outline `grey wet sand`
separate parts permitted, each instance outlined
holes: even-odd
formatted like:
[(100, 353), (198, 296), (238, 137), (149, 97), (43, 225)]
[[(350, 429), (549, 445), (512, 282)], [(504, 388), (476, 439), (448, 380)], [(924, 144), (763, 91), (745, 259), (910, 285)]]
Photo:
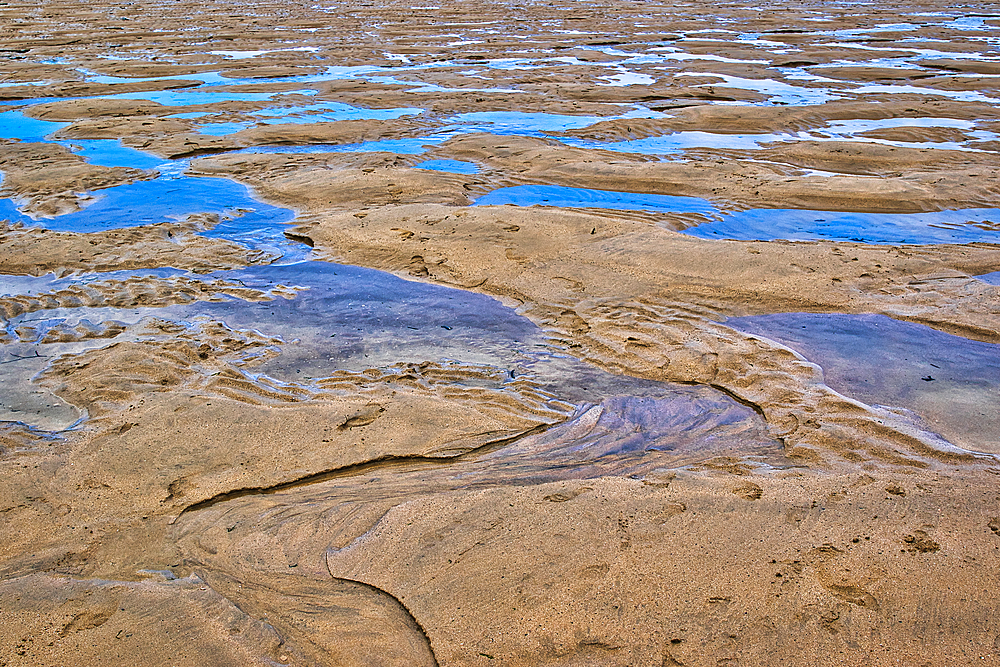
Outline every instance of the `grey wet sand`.
[[(0, 511), (6, 528), (0, 558), (0, 665), (835, 665), (1000, 664), (995, 581), (1000, 574), (999, 433), (953, 424), (940, 435), (911, 411), (862, 401), (826, 386), (823, 369), (783, 344), (725, 326), (726, 317), (791, 312), (881, 314), (988, 343), (1000, 343), (999, 288), (975, 277), (1000, 270), (1000, 247), (989, 243), (889, 246), (856, 243), (704, 240), (679, 233), (702, 219), (690, 214), (469, 205), (496, 187), (537, 184), (704, 197), (723, 209), (782, 208), (899, 213), (997, 206), (997, 120), (995, 16), (964, 17), (938, 1), (879, 7), (775, 2), (767, 11), (736, 5), (433, 3), (226, 5), (98, 2), (0, 6), (0, 100), (45, 102), (22, 109), (27, 117), (69, 123), (51, 143), (3, 141), (3, 193), (39, 219), (75, 210), (101, 190), (156, 174), (88, 163), (69, 148), (75, 140), (116, 139), (167, 159), (192, 159), (190, 174), (236, 179), (298, 215), (288, 237), (312, 245), (316, 257), (497, 297), (544, 329), (554, 350), (608, 372), (607, 394), (585, 402), (550, 378), (501, 366), (413, 358), (390, 346), (393, 364), (298, 378), (267, 375), (294, 344), (279, 330), (240, 329), (212, 316), (118, 321), (115, 309), (295, 300), (298, 289), (201, 274), (274, 262), (277, 256), (204, 234), (219, 222), (213, 217), (85, 234), (9, 225), (0, 229), (4, 410), (15, 396), (54, 420), (84, 416), (77, 428), (51, 432), (10, 420), (0, 428)], [(568, 141), (619, 142), (682, 133), (765, 136), (753, 150), (692, 146), (667, 156), (568, 146)], [(588, 115), (592, 122), (533, 130), (455, 131), (457, 113), (510, 112)], [(371, 109), (423, 108), (399, 119), (268, 124), (259, 112), (277, 108), (303, 119), (329, 101)], [(423, 155), (384, 152), (233, 153), (430, 137)], [(474, 175), (412, 169), (431, 158), (473, 162)], [(47, 287), (48, 273), (86, 277), (78, 286)], [(224, 137), (199, 132), (205, 122), (240, 124)], [(322, 79), (327, 67), (386, 69)], [(619, 375), (648, 380), (641, 396)]]

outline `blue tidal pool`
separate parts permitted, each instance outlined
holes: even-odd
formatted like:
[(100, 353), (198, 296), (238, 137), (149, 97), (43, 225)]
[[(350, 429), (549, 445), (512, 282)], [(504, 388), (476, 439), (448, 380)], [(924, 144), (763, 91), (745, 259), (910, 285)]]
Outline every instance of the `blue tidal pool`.
[(849, 241), (873, 244), (934, 244), (939, 243), (1000, 242), (1000, 209), (968, 209), (906, 214), (874, 213), (860, 213), (790, 209), (756, 209), (739, 212), (687, 229), (684, 233), (703, 238), (719, 238), (749, 240), (818, 240)]
[[(214, 213), (223, 216), (238, 216), (227, 225), (231, 231), (235, 228), (242, 230), (270, 227), (290, 222), (294, 216), (292, 211), (267, 204), (255, 199), (247, 187), (236, 182), (220, 178), (182, 177), (160, 178), (118, 186), (94, 192), (97, 200), (78, 211), (42, 221), (43, 226), (54, 231), (91, 232), (174, 221), (193, 213)], [(18, 211), (10, 199), (0, 200), (0, 218), (31, 225), (40, 224)], [(208, 235), (218, 235), (215, 229)]]
[(724, 321), (726, 325), (742, 331), (774, 340), (788, 346), (822, 367), (826, 383), (838, 392), (871, 404), (901, 407), (915, 412), (928, 426), (954, 444), (973, 450), (1000, 453), (1000, 345), (972, 340), (942, 332), (920, 324), (895, 320), (883, 315), (860, 315), (809, 313), (786, 313), (735, 318)]
[(414, 168), (468, 175), (476, 174), (480, 171), (478, 165), (469, 162), (447, 159), (437, 159), (433, 160), (428, 160), (414, 165)]
[(475, 205), (493, 205), (542, 206), (636, 210), (666, 213), (697, 213), (706, 217), (706, 222), (684, 230), (685, 234), (703, 238), (751, 240), (818, 240), (849, 241), (874, 244), (920, 244), (986, 242), (1000, 243), (1000, 209), (965, 209), (910, 214), (862, 213), (793, 209), (756, 209), (725, 214), (710, 202), (702, 198), (600, 190), (546, 185), (524, 185), (495, 190), (477, 199)]
[(696, 212), (707, 216), (718, 214), (718, 210), (708, 201), (700, 198), (651, 194), (632, 193), (547, 185), (522, 185), (495, 190), (477, 199), (474, 204), (478, 206), (489, 205), (544, 206), (654, 211), (661, 212)]

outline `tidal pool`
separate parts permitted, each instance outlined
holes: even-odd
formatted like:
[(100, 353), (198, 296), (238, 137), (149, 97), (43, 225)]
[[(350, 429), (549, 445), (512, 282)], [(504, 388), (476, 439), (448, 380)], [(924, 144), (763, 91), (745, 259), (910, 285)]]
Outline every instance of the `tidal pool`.
[(1000, 271), (996, 271), (998, 272), (993, 272), (976, 276), (976, 278), (985, 282), (995, 285), (1000, 285)]
[(474, 163), (456, 160), (446, 159), (436, 159), (434, 160), (427, 160), (413, 166), (414, 168), (460, 174), (470, 175), (479, 173), (479, 167)]
[[(755, 444), (773, 453), (778, 451), (763, 422), (749, 409), (710, 389), (683, 387), (612, 375), (586, 365), (555, 347), (535, 325), (493, 299), (473, 293), (404, 280), (376, 271), (321, 262), (299, 261), (309, 249), (283, 238), (283, 230), (294, 212), (257, 201), (247, 187), (228, 179), (183, 175), (187, 162), (162, 160), (109, 140), (54, 141), (47, 138), (66, 124), (36, 121), (15, 110), (5, 115), (7, 131), (18, 139), (62, 143), (94, 164), (159, 170), (156, 178), (95, 191), (78, 211), (39, 221), (20, 213), (12, 200), (0, 200), (0, 217), (55, 230), (84, 233), (181, 219), (190, 213), (215, 213), (221, 222), (204, 234), (238, 241), (257, 248), (279, 249), (284, 255), (281, 264), (197, 276), (198, 281), (223, 280), (266, 291), (280, 284), (297, 289), (294, 295), (261, 302), (228, 299), (151, 307), (50, 307), (5, 321), (6, 336), (18, 341), (6, 346), (0, 375), (8, 389), (0, 400), (0, 419), (20, 421), (52, 430), (69, 428), (84, 416), (79, 411), (30, 381), (54, 355), (81, 352), (110, 343), (104, 338), (42, 343), (48, 332), (70, 328), (88, 329), (107, 321), (124, 330), (111, 340), (128, 339), (145, 318), (162, 318), (181, 323), (196, 323), (207, 317), (237, 329), (256, 331), (282, 340), (281, 353), (248, 373), (248, 380), (266, 376), (268, 382), (306, 384), (344, 369), (357, 371), (407, 362), (475, 364), (501, 368), (512, 380), (528, 374), (541, 389), (562, 400), (603, 407), (585, 409), (574, 423), (589, 423), (586, 451), (570, 451), (557, 430), (547, 441), (560, 458), (600, 459), (611, 465), (620, 457), (634, 459), (655, 451), (700, 451), (745, 445), (750, 428)], [(464, 118), (507, 129), (531, 131), (591, 122), (590, 118), (514, 113)], [(86, 275), (63, 279), (49, 277), (0, 279), (0, 294), (46, 293), (89, 282)], [(370, 141), (356, 149), (422, 152), (429, 139)], [(454, 173), (478, 173), (477, 164), (455, 160), (428, 160), (415, 167)], [(167, 279), (184, 273), (165, 270), (100, 275), (100, 280), (141, 277)], [(649, 197), (645, 203), (680, 206), (685, 198)], [(273, 117), (293, 119), (304, 107), (290, 107)], [(328, 151), (331, 146), (292, 147), (291, 152)], [(641, 438), (636, 430), (646, 424)]]
[(727, 319), (725, 324), (736, 329), (783, 343), (822, 367), (826, 383), (837, 391), (867, 403), (904, 408), (917, 413), (929, 428), (960, 447), (1000, 454), (1000, 346), (948, 334), (923, 325), (895, 320), (885, 316), (807, 313), (786, 313)]
[(676, 196), (636, 193), (546, 185), (524, 185), (497, 189), (476, 199), (474, 204), (478, 206), (491, 205), (544, 206), (654, 211), (661, 212), (693, 212), (708, 216), (719, 214), (718, 209), (707, 200), (695, 197)]
[(689, 212), (704, 215), (708, 221), (682, 231), (696, 237), (748, 240), (825, 240), (848, 241), (876, 244), (902, 244), (1000, 242), (1000, 209), (970, 209), (909, 214), (859, 213), (797, 209), (755, 209), (725, 214), (707, 200), (695, 197), (673, 196), (544, 185), (526, 185), (498, 189), (476, 199), (475, 205), (547, 206), (649, 211), (666, 213)]
[(636, 118), (655, 118), (664, 117), (663, 113), (652, 111), (640, 106), (634, 106), (629, 112), (615, 116), (592, 116), (548, 113), (504, 112), (478, 112), (458, 114), (445, 119), (447, 130), (465, 133), (483, 132), (501, 136), (508, 135), (523, 135), (536, 136), (549, 133), (585, 128), (602, 121)]
[(333, 153), (366, 152), (383, 152), (404, 155), (418, 155), (449, 139), (451, 135), (445, 136), (432, 136), (417, 138), (377, 140), (350, 144), (312, 144), (293, 146), (256, 146), (232, 152), (235, 154), (310, 154)]
[(59, 123), (35, 119), (24, 115), (21, 110), (16, 109), (8, 111), (0, 112), (0, 138), (9, 139), (16, 139), (23, 142), (45, 142), (50, 134), (68, 125), (68, 123)]
[[(982, 143), (999, 140), (1000, 135), (992, 131), (975, 129), (977, 124), (969, 121), (930, 117), (872, 120), (858, 119), (832, 121), (825, 126), (806, 131), (736, 134), (693, 130), (612, 142), (603, 142), (569, 136), (558, 137), (561, 142), (577, 147), (652, 155), (666, 155), (693, 148), (704, 148), (726, 150), (759, 150), (772, 147), (777, 143), (846, 141), (862, 143), (870, 143), (903, 148), (972, 151), (979, 150)], [(967, 138), (963, 141), (899, 141), (867, 137), (864, 133), (879, 130), (901, 128), (949, 128), (963, 131)]]
[(721, 238), (747, 240), (820, 240), (849, 241), (874, 244), (926, 244), (941, 243), (1000, 242), (1000, 209), (969, 209), (907, 214), (873, 213), (859, 213), (794, 209), (754, 209), (730, 214), (688, 229), (684, 233), (703, 238)]
[(93, 232), (181, 220), (189, 214), (210, 213), (219, 215), (223, 222), (204, 234), (208, 236), (251, 238), (256, 234), (271, 242), (281, 238), (281, 226), (295, 218), (293, 212), (256, 200), (247, 186), (222, 178), (179, 176), (169, 176), (112, 187), (94, 192), (93, 199), (79, 211), (37, 221), (19, 211), (11, 199), (0, 200), (0, 218), (57, 231), (78, 232)]
[[(683, 434), (717, 432), (725, 442), (736, 441), (741, 422), (761, 428), (752, 412), (709, 390), (692, 390), (611, 375), (587, 366), (554, 348), (533, 324), (486, 296), (408, 281), (375, 271), (302, 260), (309, 249), (284, 239), (283, 231), (294, 212), (258, 201), (247, 187), (228, 179), (184, 175), (186, 161), (165, 161), (111, 140), (58, 140), (93, 164), (159, 170), (159, 177), (93, 192), (81, 210), (40, 221), (21, 214), (12, 200), (0, 200), (0, 217), (60, 231), (88, 232), (177, 220), (193, 213), (216, 213), (221, 222), (205, 234), (284, 253), (280, 265), (217, 273), (203, 278), (228, 280), (263, 289), (279, 284), (304, 288), (292, 298), (253, 303), (233, 299), (137, 309), (84, 308), (52, 310), (7, 322), (8, 331), (28, 323), (42, 333), (48, 328), (112, 319), (129, 326), (150, 315), (185, 322), (205, 316), (283, 339), (282, 353), (253, 371), (283, 382), (307, 382), (341, 369), (359, 370), (406, 361), (436, 361), (492, 365), (509, 370), (512, 378), (527, 372), (563, 400), (602, 406), (585, 438), (566, 440), (580, 456), (629, 456), (669, 447)], [(913, 214), (866, 214), (793, 210), (756, 210), (725, 214), (706, 199), (542, 185), (526, 185), (495, 190), (477, 199), (475, 205), (511, 204), (697, 213), (707, 221), (684, 232), (706, 238), (851, 240), (872, 243), (922, 243), (1000, 240), (1000, 211), (989, 209)], [(468, 132), (533, 135), (583, 128), (608, 118), (541, 113), (487, 112), (451, 115), (442, 131), (428, 137), (375, 141), (339, 146), (253, 147), (240, 152), (385, 151), (415, 155), (451, 137)], [(103, 342), (44, 345), (28, 341), (7, 349), (20, 360), (0, 375), (28, 389), (0, 417), (32, 413), (37, 426), (66, 425), (80, 417), (73, 409), (27, 382), (44, 365), (38, 351), (79, 351)], [(397, 118), (422, 111), (415, 108), (368, 110), (332, 102), (266, 108), (249, 114), (263, 123), (293, 123), (360, 118)], [(170, 105), (205, 104), (228, 100), (272, 101), (284, 94), (314, 95), (310, 90), (270, 93), (188, 89), (114, 95), (120, 99), (147, 99)], [(663, 150), (671, 142), (682, 148), (720, 141), (719, 147), (755, 147), (784, 135), (723, 135), (689, 132), (611, 145), (617, 150)], [(0, 136), (42, 142), (66, 124), (35, 120), (16, 110), (0, 113)], [(830, 132), (840, 136), (875, 128), (933, 124), (940, 119), (832, 124)], [(414, 168), (465, 174), (479, 173), (477, 164), (455, 160), (425, 160)], [(204, 123), (202, 133), (225, 134), (244, 128), (248, 123)], [(966, 397), (971, 373), (939, 380)], [(615, 118), (646, 118), (662, 116), (639, 106)], [(790, 87), (766, 84), (774, 95), (792, 94)], [(972, 125), (960, 120), (936, 124), (970, 130)], [(947, 436), (949, 427), (946, 414), (933, 424)], [(204, 76), (205, 85), (223, 83), (217, 75)], [(52, 281), (51, 289), (80, 280)], [(182, 116), (211, 119), (211, 114), (196, 113)], [(0, 285), (14, 293), (21, 285)]]
[(282, 228), (294, 218), (293, 211), (265, 203), (255, 198), (248, 187), (226, 178), (188, 176), (183, 174), (187, 167), (187, 161), (170, 161), (124, 146), (116, 140), (53, 140), (48, 137), (68, 124), (33, 119), (16, 110), (0, 113), (0, 137), (16, 138), (22, 141), (53, 143), (63, 145), (93, 164), (112, 167), (116, 166), (157, 171), (154, 178), (92, 191), (79, 199), (80, 210), (50, 218), (36, 219), (19, 210), (17, 200), (0, 198), (0, 218), (32, 226), (43, 226), (54, 231), (91, 232), (181, 220), (190, 214), (207, 213), (219, 215), (220, 224), (205, 232), (205, 236), (226, 237), (252, 247), (267, 248), (292, 255), (303, 254), (300, 244), (290, 244), (284, 237)]
[[(385, 368), (390, 375), (401, 364), (435, 364), (459, 374), (475, 367), (494, 369), (497, 388), (529, 378), (542, 396), (580, 407), (567, 425), (555, 429), (526, 450), (514, 449), (502, 453), (508, 472), (561, 478), (566, 476), (637, 473), (668, 463), (694, 461), (707, 455), (738, 450), (780, 459), (781, 446), (768, 435), (766, 424), (753, 411), (712, 388), (683, 386), (613, 375), (586, 364), (563, 352), (534, 324), (489, 296), (406, 280), (378, 271), (323, 262), (307, 261), (278, 266), (264, 266), (197, 276), (197, 281), (223, 281), (253, 290), (281, 289), (285, 295), (264, 301), (246, 301), (235, 297), (154, 307), (50, 307), (11, 318), (5, 325), (9, 336), (30, 327), (36, 337), (5, 346), (0, 363), (0, 418), (56, 430), (68, 428), (85, 415), (29, 380), (60, 354), (84, 352), (123, 340), (142, 340), (142, 322), (156, 317), (192, 327), (209, 320), (223, 321), (232, 329), (255, 332), (279, 339), (277, 355), (244, 371), (246, 381), (279, 391), (290, 386), (320, 391), (329, 377), (344, 369), (376, 376)], [(2, 292), (45, 295), (98, 277), (14, 277)], [(113, 321), (124, 331), (111, 339), (42, 343), (49, 332)], [(100, 275), (100, 280), (185, 277), (183, 271), (161, 270)], [(459, 385), (478, 386), (475, 377), (459, 381)]]
[(257, 123), (269, 125), (290, 124), (305, 124), (346, 120), (387, 120), (420, 114), (424, 111), (418, 108), (376, 109), (361, 108), (337, 102), (319, 102), (321, 103), (283, 107), (273, 107), (251, 112), (255, 120), (243, 122), (231, 122), (205, 123), (197, 127), (199, 133), (215, 136), (223, 136), (236, 133)]

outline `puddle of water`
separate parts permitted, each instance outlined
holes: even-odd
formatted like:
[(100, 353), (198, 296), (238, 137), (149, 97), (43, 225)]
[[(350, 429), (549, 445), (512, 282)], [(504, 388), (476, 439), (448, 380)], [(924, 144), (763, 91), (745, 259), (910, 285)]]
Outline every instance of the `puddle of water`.
[(47, 431), (61, 431), (74, 425), (83, 415), (79, 410), (48, 391), (33, 383), (32, 379), (47, 366), (50, 360), (48, 351), (36, 353), (37, 345), (5, 344), (0, 355), (0, 422), (20, 422)]
[(595, 406), (585, 405), (566, 423), (485, 456), (455, 472), (465, 484), (484, 478), (495, 480), (509, 476), (534, 483), (562, 479), (584, 479), (607, 475), (640, 476), (661, 467), (677, 467), (701, 461), (711, 455), (737, 454), (742, 457), (753, 454), (778, 462), (782, 459), (780, 445), (768, 436), (763, 420), (749, 409), (729, 399), (694, 387), (679, 387), (666, 396), (625, 396), (612, 394)]
[(183, 113), (173, 114), (165, 116), (166, 118), (189, 119), (193, 119), (209, 117), (215, 115), (209, 112), (191, 112), (187, 113)]
[(436, 159), (434, 160), (427, 160), (413, 166), (414, 168), (469, 175), (476, 174), (480, 171), (479, 167), (474, 163), (456, 160), (446, 159)]
[(78, 155), (85, 158), (89, 163), (101, 166), (112, 167), (130, 167), (140, 169), (153, 169), (170, 165), (163, 159), (135, 149), (124, 146), (116, 140), (72, 140), (58, 142), (70, 147)]
[(225, 50), (207, 52), (211, 55), (220, 55), (227, 59), (243, 59), (254, 58), (271, 53), (292, 52), (314, 52), (319, 51), (319, 47), (297, 47), (293, 48), (252, 51), (223, 51)]
[(306, 89), (266, 93), (244, 93), (233, 91), (206, 91), (195, 89), (186, 89), (182, 90), (150, 91), (123, 93), (105, 96), (101, 99), (119, 99), (152, 101), (167, 106), (184, 106), (207, 105), (225, 102), (251, 102), (272, 101), (278, 97), (296, 95), (313, 96), (317, 94), (316, 90)]
[(32, 276), (23, 276), (0, 274), (0, 297), (19, 294), (28, 294), (40, 292), (50, 291), (56, 279), (53, 274), (48, 274), (40, 277)]
[[(767, 60), (754, 60), (731, 58), (710, 54), (694, 54), (685, 52), (677, 47), (671, 46), (665, 46), (663, 47), (655, 47), (648, 50), (657, 53), (657, 59), (663, 61), (710, 61), (737, 64), (768, 64)], [(782, 46), (787, 46), (782, 43), (767, 43)]]
[(442, 136), (441, 135), (408, 139), (399, 139), (372, 141), (353, 144), (316, 144), (293, 146), (257, 146), (232, 152), (236, 154), (310, 154), (348, 152), (382, 152), (406, 155), (416, 155), (421, 154), (452, 137), (452, 135)]
[[(56, 308), (13, 318), (10, 328), (31, 322), (43, 336), (47, 328), (110, 320), (132, 325), (149, 316), (184, 322), (205, 316), (224, 321), (232, 328), (253, 330), (285, 340), (280, 355), (252, 369), (254, 373), (285, 382), (309, 383), (341, 369), (358, 371), (405, 362), (484, 364), (507, 371), (512, 379), (529, 373), (544, 389), (567, 401), (597, 403), (611, 396), (627, 396), (638, 403), (609, 408), (600, 445), (609, 455), (615, 439), (622, 440), (622, 418), (611, 419), (612, 413), (628, 413), (627, 423), (644, 423), (643, 412), (675, 415), (639, 437), (629, 427), (630, 440), (615, 451), (670, 450), (667, 431), (716, 429), (719, 433), (752, 430), (766, 435), (766, 429), (749, 410), (707, 388), (695, 389), (607, 374), (555, 349), (539, 328), (493, 298), (460, 290), (411, 281), (370, 269), (310, 261), (280, 266), (273, 265), (199, 276), (204, 280), (221, 279), (264, 290), (281, 285), (305, 288), (292, 298), (253, 303), (234, 299), (153, 307), (121, 308)], [(47, 344), (21, 343), (3, 348), (3, 360), (27, 357), (12, 364), (0, 364), (0, 377), (5, 378), (0, 417), (65, 429), (79, 414), (28, 380), (47, 365), (47, 357), (101, 347), (130, 336), (123, 334), (119, 339)], [(79, 278), (59, 279), (45, 277), (0, 279), (0, 290), (19, 293), (52, 291), (87, 281)], [(104, 274), (101, 279), (176, 274), (169, 271)], [(685, 402), (712, 402), (710, 408)]]
[(159, 170), (159, 178), (97, 190), (80, 200), (81, 210), (42, 220), (35, 219), (21, 212), (15, 199), (0, 199), (0, 218), (33, 226), (40, 225), (55, 231), (90, 232), (175, 221), (195, 213), (215, 213), (223, 222), (203, 234), (212, 237), (225, 237), (255, 248), (276, 251), (290, 259), (302, 256), (305, 252), (299, 245), (288, 242), (283, 235), (283, 226), (295, 217), (292, 211), (266, 204), (254, 198), (248, 187), (227, 179), (182, 175), (189, 164), (185, 161), (168, 161), (125, 146), (114, 140), (49, 140), (45, 137), (68, 124), (34, 120), (17, 110), (0, 113), (0, 134), (26, 141), (36, 141), (64, 145), (93, 164)]
[(563, 446), (556, 451), (563, 456), (570, 455), (579, 460), (591, 459), (611, 455), (631, 454), (655, 450), (672, 451), (694, 445), (705, 447), (707, 442), (686, 442), (685, 434), (697, 433), (699, 439), (712, 441), (733, 436), (730, 430), (757, 431), (749, 440), (770, 440), (755, 421), (748, 418), (748, 410), (738, 404), (714, 400), (707, 396), (680, 400), (677, 396), (659, 397), (615, 396), (604, 401), (600, 407), (600, 414), (592, 428), (582, 434), (559, 432), (573, 430), (575, 424), (563, 429), (558, 429), (539, 440), (554, 442), (562, 440)]
[(672, 212), (694, 212), (709, 216), (718, 214), (718, 210), (707, 200), (691, 197), (631, 193), (547, 185), (524, 185), (497, 189), (475, 200), (474, 205), (480, 206), (485, 205), (548, 206)]
[(608, 150), (620, 152), (653, 155), (664, 155), (692, 148), (706, 148), (740, 150), (757, 150), (763, 148), (760, 144), (787, 140), (790, 135), (766, 134), (722, 134), (698, 131), (682, 131), (671, 134), (624, 141), (604, 143), (569, 137), (559, 137), (560, 142), (576, 147)]
[(909, 214), (860, 213), (787, 209), (755, 209), (734, 213), (685, 230), (684, 233), (703, 238), (720, 238), (746, 240), (825, 240), (850, 241), (873, 244), (926, 244), (941, 243), (1000, 242), (1000, 209), (972, 209)]
[(725, 325), (781, 342), (822, 367), (828, 385), (835, 390), (868, 403), (906, 408), (917, 413), (936, 431), (955, 444), (970, 450), (1000, 453), (1000, 350), (1000, 346), (971, 340), (937, 331), (923, 325), (897, 321), (881, 315), (861, 315), (790, 313), (728, 319)]
[[(406, 93), (431, 93), (435, 92), (448, 93), (468, 93), (479, 92), (493, 94), (512, 94), (523, 93), (524, 91), (512, 88), (500, 88), (496, 87), (488, 88), (452, 88), (432, 83), (420, 81), (409, 81), (389, 76), (373, 76), (366, 79), (371, 82), (388, 85), (406, 86)], [(483, 64), (489, 67), (489, 62)]]
[(879, 244), (896, 244), (1000, 242), (1000, 209), (971, 209), (908, 214), (857, 213), (793, 209), (754, 209), (725, 215), (707, 200), (695, 197), (672, 196), (541, 185), (525, 185), (495, 190), (475, 200), (475, 205), (547, 206), (651, 211), (656, 212), (695, 212), (709, 218), (708, 222), (686, 229), (683, 233), (699, 237), (747, 240), (835, 240)]
[[(273, 82), (290, 83), (314, 83), (359, 77), (363, 78), (368, 75), (397, 70), (397, 68), (384, 68), (372, 66), (362, 66), (358, 67), (328, 67), (321, 73), (279, 77), (243, 78), (223, 76), (219, 71), (197, 72), (186, 74), (155, 77), (124, 77), (99, 75), (84, 69), (80, 70), (89, 82), (110, 84), (163, 81), (170, 80), (199, 81), (205, 86), (224, 86), (257, 84)], [(410, 69), (417, 69), (425, 66), (421, 66)]]
[(819, 47), (830, 48), (839, 48), (877, 52), (907, 52), (923, 58), (968, 59), (990, 61), (995, 58), (979, 52), (953, 52), (930, 49), (923, 49), (906, 46), (893, 46), (889, 47), (875, 46), (851, 42), (829, 42), (815, 45)]
[(475, 112), (456, 115), (448, 119), (450, 129), (459, 129), (463, 132), (484, 132), (497, 135), (528, 134), (543, 132), (556, 132), (587, 127), (604, 119), (593, 116), (578, 116), (542, 113), (500, 112)]
[[(437, 361), (449, 359), (507, 367), (537, 361), (535, 350), (548, 351), (550, 346), (539, 328), (495, 299), (470, 292), (406, 280), (374, 270), (314, 261), (303, 261), (281, 265), (257, 266), (196, 276), (201, 281), (223, 280), (266, 291), (280, 285), (303, 288), (293, 299), (277, 298), (270, 301), (250, 302), (229, 298), (216, 302), (203, 301), (158, 307), (116, 308), (54, 308), (13, 318), (10, 328), (29, 321), (35, 326), (90, 321), (114, 320), (132, 324), (149, 315), (186, 322), (202, 315), (223, 320), (232, 328), (254, 330), (286, 340), (282, 355), (255, 370), (289, 382), (326, 376), (338, 369), (360, 370), (401, 361)], [(0, 276), (0, 291), (20, 294), (49, 292), (89, 282), (79, 277), (56, 279), (51, 275), (35, 278)], [(103, 281), (144, 276), (185, 275), (173, 270), (117, 272), (98, 276)], [(89, 347), (101, 347), (109, 342), (88, 342)], [(35, 349), (54, 349), (49, 344)]]
[(248, 286), (266, 289), (276, 284), (308, 287), (291, 300), (280, 299), (256, 304), (233, 301), (172, 308), (182, 318), (202, 313), (225, 320), (231, 327), (252, 329), (298, 343), (285, 345), (281, 356), (259, 368), (260, 372), (288, 381), (327, 376), (337, 369), (359, 370), (406, 361), (430, 361), (453, 360), (512, 368), (529, 360), (533, 351), (546, 349), (542, 332), (529, 321), (492, 298), (470, 292), (406, 280), (373, 270), (320, 262), (303, 262), (284, 266), (253, 267), (242, 271), (214, 273), (209, 277), (240, 281)]
[(793, 106), (801, 106), (822, 104), (832, 100), (840, 99), (842, 95), (834, 93), (827, 89), (819, 88), (807, 88), (792, 85), (786, 82), (772, 79), (753, 79), (716, 73), (705, 73), (683, 72), (674, 76), (709, 76), (718, 78), (722, 81), (696, 85), (695, 87), (710, 88), (718, 87), (742, 89), (760, 93), (769, 96), (768, 103)]
[(221, 178), (179, 176), (166, 177), (108, 188), (94, 193), (94, 200), (81, 210), (41, 221), (33, 220), (19, 211), (11, 200), (0, 200), (0, 217), (31, 226), (41, 226), (56, 231), (79, 232), (92, 232), (175, 221), (194, 213), (214, 213), (226, 218), (220, 225), (204, 234), (209, 236), (246, 238), (258, 233), (271, 240), (280, 237), (280, 226), (293, 220), (292, 211), (267, 204), (255, 199), (247, 186)]
[(600, 85), (605, 85), (617, 87), (624, 87), (634, 85), (649, 85), (656, 82), (655, 78), (647, 74), (632, 72), (627, 70), (623, 70), (616, 74), (598, 77), (608, 82)]
[(321, 102), (316, 104), (285, 107), (272, 107), (252, 112), (252, 115), (266, 117), (263, 122), (271, 123), (292, 122), (312, 122), (357, 119), (394, 119), (405, 116), (422, 114), (425, 110), (414, 107), (388, 109), (377, 109), (361, 108), (338, 102)]
[(848, 91), (852, 94), (866, 95), (871, 94), (913, 94), (943, 97), (959, 101), (970, 102), (984, 102), (990, 104), (1000, 103), (1000, 99), (977, 91), (956, 91), (907, 85), (881, 85), (873, 84), (861, 86)]
[(210, 136), (225, 136), (230, 135), (251, 127), (251, 123), (241, 122), (224, 122), (222, 123), (211, 123), (198, 126), (197, 129), (198, 133)]
[(601, 121), (640, 118), (662, 118), (665, 114), (640, 107), (636, 107), (625, 114), (605, 117), (555, 114), (545, 113), (505, 112), (478, 112), (458, 114), (447, 119), (447, 130), (466, 133), (483, 132), (501, 136), (508, 135), (538, 135), (543, 133), (560, 132), (577, 129), (583, 129)]
[(946, 27), (962, 31), (987, 31), (1000, 30), (1000, 26), (986, 23), (986, 18), (982, 16), (966, 16), (964, 17), (959, 17), (946, 25)]
[(995, 272), (976, 276), (976, 278), (987, 283), (1000, 286), (1000, 271)]
[(819, 128), (820, 131), (838, 135), (847, 135), (877, 130), (902, 128), (907, 127), (936, 128), (950, 128), (971, 131), (975, 129), (975, 122), (971, 121), (947, 118), (933, 117), (908, 117), (904, 118), (892, 118), (872, 120), (866, 119), (856, 119), (832, 120), (827, 127)]
[[(571, 146), (640, 154), (664, 155), (692, 148), (701, 148), (739, 150), (760, 150), (773, 143), (804, 141), (816, 142), (829, 141), (847, 141), (863, 143), (874, 143), (899, 147), (966, 151), (975, 150), (975, 142), (999, 140), (1000, 136), (993, 132), (975, 129), (975, 122), (943, 118), (924, 117), (920, 118), (896, 118), (877, 120), (854, 119), (831, 121), (829, 125), (806, 132), (755, 134), (734, 134), (699, 131), (682, 131), (669, 134), (624, 141), (604, 143), (572, 137), (559, 137), (560, 141)], [(952, 128), (965, 131), (969, 139), (966, 143), (950, 142), (908, 142), (879, 139), (857, 135), (873, 130), (902, 128), (907, 127)]]
[[(252, 112), (251, 116), (260, 117), (256, 122), (269, 125), (290, 124), (304, 124), (366, 119), (371, 120), (389, 120), (423, 113), (422, 109), (412, 107), (392, 109), (368, 109), (335, 102), (324, 102), (314, 104), (285, 107), (272, 107)], [(223, 136), (235, 133), (252, 126), (254, 122), (224, 122), (222, 123), (209, 123), (198, 126), (199, 133), (214, 136)]]
[(23, 142), (42, 142), (46, 141), (45, 137), (67, 126), (69, 123), (59, 123), (35, 119), (25, 116), (20, 110), (13, 110), (0, 113), (0, 138), (11, 139), (18, 139)]
[(808, 34), (821, 35), (833, 35), (841, 38), (846, 37), (870, 34), (876, 34), (882, 32), (889, 32), (910, 31), (917, 30), (921, 28), (920, 24), (906, 23), (898, 24), (884, 24), (869, 28), (848, 29), (829, 31), (817, 31)]

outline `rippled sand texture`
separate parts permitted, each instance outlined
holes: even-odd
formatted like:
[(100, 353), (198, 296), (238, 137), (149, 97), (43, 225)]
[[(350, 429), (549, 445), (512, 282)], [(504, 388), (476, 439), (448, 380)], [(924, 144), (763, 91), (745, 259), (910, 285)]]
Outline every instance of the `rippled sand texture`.
[(113, 665), (1000, 665), (1000, 459), (1000, 11), (981, 3), (770, 3), (544, 2), (103, 3), (0, 4), (0, 545), (0, 665)]

